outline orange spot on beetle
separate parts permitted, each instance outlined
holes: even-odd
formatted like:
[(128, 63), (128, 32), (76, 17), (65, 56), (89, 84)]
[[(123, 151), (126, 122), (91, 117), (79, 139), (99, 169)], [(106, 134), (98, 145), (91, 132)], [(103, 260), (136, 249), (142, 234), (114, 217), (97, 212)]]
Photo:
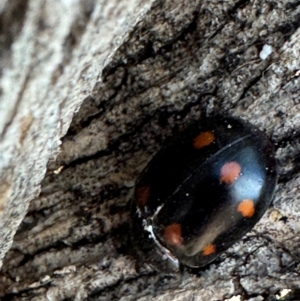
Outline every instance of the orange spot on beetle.
[(174, 246), (181, 246), (183, 242), (181, 225), (177, 223), (173, 223), (173, 224), (167, 226), (164, 230), (164, 237), (167, 243)]
[(140, 186), (142, 187), (138, 187), (136, 191), (136, 198), (138, 207), (144, 207), (147, 203), (149, 199), (150, 195), (150, 187), (148, 186)]
[(223, 165), (221, 169), (220, 176), (220, 183), (231, 184), (240, 176), (241, 172), (241, 167), (239, 163), (232, 161), (233, 162), (228, 162)]
[(215, 137), (214, 133), (210, 131), (200, 133), (198, 136), (196, 136), (193, 141), (193, 146), (197, 149), (201, 149), (202, 147), (210, 145), (215, 139)]
[(243, 201), (239, 203), (237, 210), (237, 211), (241, 213), (243, 217), (247, 218), (251, 218), (254, 215), (255, 211), (255, 207), (254, 202), (250, 199), (244, 199)]
[(207, 256), (212, 254), (215, 253), (216, 249), (216, 246), (213, 244), (209, 244), (207, 245), (203, 248), (202, 253), (205, 256)]

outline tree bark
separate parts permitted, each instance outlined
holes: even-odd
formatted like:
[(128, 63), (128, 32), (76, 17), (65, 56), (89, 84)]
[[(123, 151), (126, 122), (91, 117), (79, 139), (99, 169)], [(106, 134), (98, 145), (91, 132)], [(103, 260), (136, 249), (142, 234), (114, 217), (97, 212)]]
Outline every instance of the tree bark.
[[(300, 281), (298, 267), (300, 230), (299, 163), (299, 145), (300, 7), (297, 1), (156, 1), (150, 9), (150, 1), (90, 1), (6, 1), (0, 8), (2, 45), (0, 62), (3, 71), (1, 75), (1, 167), (0, 199), (3, 210), (1, 225), (1, 255), (11, 248), (5, 257), (0, 278), (0, 295), (3, 300), (225, 300), (237, 295), (242, 300), (273, 300), (285, 289), (298, 289)], [(135, 180), (164, 140), (190, 122), (215, 113), (237, 116), (254, 124), (266, 132), (274, 143), (279, 166), (279, 182), (272, 206), (253, 230), (224, 254), (219, 260), (196, 272), (185, 269), (177, 273), (163, 273), (151, 264), (132, 255), (133, 246), (130, 237), (130, 205)], [(41, 193), (28, 205), (30, 200), (37, 195), (42, 178)], [(12, 237), (27, 211), (12, 244)]]
[(45, 175), (47, 163), (55, 158), (59, 150), (60, 138), (66, 133), (74, 114), (84, 99), (89, 96), (109, 55), (113, 53), (140, 16), (151, 5), (150, 1), (111, 1), (107, 3), (103, 1), (41, 1), (15, 0), (13, 1), (2, 1), (0, 5), (0, 33), (1, 37), (0, 58), (1, 77), (0, 96), (0, 132), (1, 138), (0, 151), (1, 155), (0, 160), (0, 263), (11, 244), (14, 234), (27, 211), (30, 200), (40, 192), (40, 184)]

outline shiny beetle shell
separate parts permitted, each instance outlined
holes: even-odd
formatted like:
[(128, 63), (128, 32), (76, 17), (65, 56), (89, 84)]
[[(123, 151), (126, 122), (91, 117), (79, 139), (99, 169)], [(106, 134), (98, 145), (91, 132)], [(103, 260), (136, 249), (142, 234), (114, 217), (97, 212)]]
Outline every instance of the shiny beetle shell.
[(186, 129), (171, 139), (169, 143), (162, 148), (147, 166), (136, 184), (134, 202), (138, 221), (149, 234), (159, 249), (173, 261), (192, 267), (200, 267), (206, 265), (215, 259), (249, 231), (258, 221), (269, 206), (276, 186), (276, 162), (271, 144), (267, 137), (258, 129), (239, 119), (231, 117), (213, 117), (204, 119), (191, 125)]

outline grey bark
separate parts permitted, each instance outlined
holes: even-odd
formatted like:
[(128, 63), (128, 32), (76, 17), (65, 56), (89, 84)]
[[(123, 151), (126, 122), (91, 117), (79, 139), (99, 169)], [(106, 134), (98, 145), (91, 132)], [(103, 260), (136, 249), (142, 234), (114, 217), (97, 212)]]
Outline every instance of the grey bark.
[(0, 155), (0, 263), (11, 244), (14, 233), (27, 212), (30, 200), (39, 193), (41, 181), (44, 177), (49, 159), (53, 160), (59, 151), (60, 139), (66, 132), (74, 114), (85, 97), (91, 94), (93, 88), (109, 55), (113, 53), (130, 29), (135, 24), (150, 5), (150, 1), (97, 1), (41, 1), (16, 0), (0, 2), (0, 66), (1, 70), (0, 79)]
[[(5, 300), (223, 300), (239, 295), (241, 300), (274, 300), (283, 289), (299, 289), (299, 200), (299, 143), (300, 9), (298, 1), (170, 1), (156, 1), (148, 11), (148, 1), (127, 3), (120, 1), (82, 1), (63, 9), (60, 2), (27, 1), (21, 23), (4, 13), (12, 5), (7, 2), (0, 10), (8, 19), (2, 28), (22, 28), (18, 35), (13, 31), (9, 41), (7, 30), (4, 35), (7, 46), (1, 54), (1, 66), (13, 74), (2, 83), (3, 89), (1, 104), (5, 101), (2, 137), (1, 153), (6, 155), (6, 173), (2, 172), (0, 195), (4, 201), (2, 252), (11, 247), (5, 258), (0, 277), (0, 296)], [(173, 274), (160, 273), (151, 265), (132, 256), (130, 251), (134, 247), (128, 239), (130, 219), (129, 209), (135, 179), (166, 138), (193, 120), (217, 113), (238, 116), (255, 124), (267, 133), (274, 142), (279, 165), (279, 183), (272, 206), (253, 230), (224, 254), (217, 262), (196, 273), (186, 270)], [(26, 213), (29, 200), (36, 194), (50, 156), (47, 173), (42, 183), (40, 195), (33, 200), (11, 246), (9, 244), (16, 227)], [(83, 100), (82, 105), (67, 129), (72, 115)], [(59, 138), (69, 129), (64, 137), (58, 154)], [(116, 36), (121, 37), (118, 43), (112, 41)], [(271, 53), (265, 57), (266, 49), (271, 49)]]

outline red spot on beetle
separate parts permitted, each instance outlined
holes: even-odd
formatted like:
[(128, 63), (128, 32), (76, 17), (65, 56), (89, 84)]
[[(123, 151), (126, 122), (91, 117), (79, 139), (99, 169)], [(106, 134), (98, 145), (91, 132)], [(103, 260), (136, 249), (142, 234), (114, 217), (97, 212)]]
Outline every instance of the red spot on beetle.
[(251, 218), (255, 213), (255, 206), (253, 200), (249, 199), (245, 199), (241, 202), (240, 202), (237, 208), (237, 211), (241, 213), (243, 217), (247, 218)]
[(181, 246), (183, 242), (181, 225), (177, 223), (173, 223), (173, 224), (167, 226), (164, 230), (164, 237), (166, 241), (169, 245), (177, 246)]
[(150, 195), (150, 187), (148, 186), (141, 186), (136, 189), (136, 200), (138, 207), (144, 207), (147, 203), (149, 199)]
[(233, 162), (228, 162), (223, 165), (220, 172), (220, 183), (231, 184), (241, 175), (241, 167), (239, 163), (232, 161)]
[(203, 248), (202, 253), (205, 256), (207, 256), (212, 254), (216, 252), (216, 246), (213, 244), (209, 244), (207, 245)]
[(200, 133), (198, 136), (196, 136), (193, 141), (193, 146), (197, 149), (201, 149), (202, 147), (210, 145), (215, 139), (215, 137), (214, 133), (210, 131)]

